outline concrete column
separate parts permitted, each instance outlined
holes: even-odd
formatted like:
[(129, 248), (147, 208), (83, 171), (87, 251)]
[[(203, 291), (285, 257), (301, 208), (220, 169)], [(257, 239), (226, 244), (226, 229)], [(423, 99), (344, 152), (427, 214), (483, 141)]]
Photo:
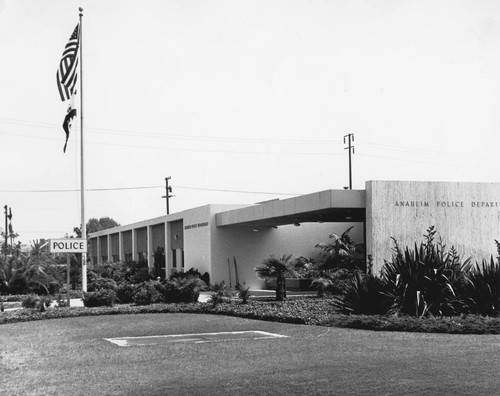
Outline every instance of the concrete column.
[(137, 244), (137, 239), (136, 241), (137, 236), (136, 229), (132, 229), (132, 235), (131, 239), (132, 249), (132, 260), (137, 262), (138, 256), (136, 248)]
[(108, 234), (107, 237), (107, 250), (108, 262), (113, 262), (112, 251), (112, 239), (110, 234)]
[(102, 264), (101, 247), (101, 242), (100, 237), (97, 237), (97, 254), (96, 252), (97, 258), (97, 264)]
[(119, 244), (119, 261), (122, 262), (124, 261), (124, 254), (123, 237), (123, 233), (121, 232), (119, 232), (119, 238), (118, 236)]
[(94, 262), (93, 255), (93, 251), (94, 239), (96, 238), (91, 238), (90, 241), (90, 251), (87, 252), (87, 255), (90, 259), (90, 263), (93, 265), (97, 264)]
[(148, 225), (147, 228), (146, 236), (147, 242), (147, 255), (148, 267), (150, 271), (152, 270), (154, 266), (153, 263), (154, 259), (153, 257), (154, 253), (152, 243), (153, 243), (152, 232), (152, 226)]
[(170, 271), (172, 267), (172, 261), (171, 254), (172, 250), (171, 243), (171, 235), (170, 224), (167, 222), (165, 222), (165, 270), (166, 274), (165, 275), (167, 279), (170, 275)]

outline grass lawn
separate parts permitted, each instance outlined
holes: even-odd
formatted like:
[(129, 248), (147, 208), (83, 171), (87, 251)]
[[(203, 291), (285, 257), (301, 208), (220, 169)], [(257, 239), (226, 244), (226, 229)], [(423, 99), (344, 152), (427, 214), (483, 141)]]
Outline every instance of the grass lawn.
[[(369, 331), (258, 321), (233, 317), (195, 314), (143, 314), (68, 318), (1, 325), (0, 331), (0, 395), (110, 395), (114, 394), (185, 395), (356, 395), (360, 394), (381, 395), (495, 395), (500, 387), (500, 335), (460, 335)], [(259, 330), (286, 335), (290, 338), (202, 343), (176, 343), (148, 346), (120, 347), (105, 340), (114, 337), (200, 333), (238, 330)]]

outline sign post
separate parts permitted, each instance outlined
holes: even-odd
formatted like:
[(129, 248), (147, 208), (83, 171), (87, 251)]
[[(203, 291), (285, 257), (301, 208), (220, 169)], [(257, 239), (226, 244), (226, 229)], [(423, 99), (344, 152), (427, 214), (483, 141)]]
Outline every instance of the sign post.
[(70, 296), (69, 292), (70, 288), (70, 253), (86, 253), (87, 249), (87, 240), (80, 238), (72, 238), (68, 239), (50, 239), (49, 250), (52, 253), (66, 253), (67, 273), (67, 306), (70, 307)]
[(67, 289), (66, 287), (67, 295), (67, 307), (70, 307), (70, 255), (68, 252), (66, 255), (67, 273)]

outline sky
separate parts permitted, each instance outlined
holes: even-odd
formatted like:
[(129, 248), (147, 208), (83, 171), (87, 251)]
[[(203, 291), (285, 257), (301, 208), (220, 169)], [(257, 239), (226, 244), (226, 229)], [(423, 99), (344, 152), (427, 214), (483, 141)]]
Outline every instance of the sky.
[(64, 48), (78, 20), (78, 7), (83, 7), (82, 63), (83, 82), (85, 218), (111, 217), (122, 225), (165, 215), (165, 177), (169, 176), (174, 196), (170, 200), (170, 213), (202, 205), (252, 203), (348, 186), (348, 151), (343, 136), (354, 133), (352, 164), (353, 189), (364, 189), (366, 180), (408, 180), (500, 183), (500, 2), (493, 0), (371, 0), (226, 0), (201, 1), (187, 0), (49, 0), (0, 0), (0, 146), (1, 150), (0, 205), (12, 208), (12, 226), (24, 244), (40, 238), (59, 238), (71, 233), (80, 222), (80, 130), (71, 133), (67, 151), (63, 154), (64, 134), (61, 125), (68, 106), (59, 99), (55, 75)]

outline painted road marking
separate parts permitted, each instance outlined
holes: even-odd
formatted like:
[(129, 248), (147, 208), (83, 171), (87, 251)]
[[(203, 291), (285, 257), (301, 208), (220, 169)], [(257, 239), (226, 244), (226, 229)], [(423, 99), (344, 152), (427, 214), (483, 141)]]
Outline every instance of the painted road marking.
[(165, 335), (150, 336), (130, 337), (104, 338), (106, 340), (119, 346), (137, 346), (154, 345), (170, 343), (201, 343), (227, 341), (240, 340), (255, 340), (275, 338), (286, 338), (289, 336), (261, 331), (256, 330), (252, 331), (243, 331), (223, 332), (209, 333), (187, 334)]

